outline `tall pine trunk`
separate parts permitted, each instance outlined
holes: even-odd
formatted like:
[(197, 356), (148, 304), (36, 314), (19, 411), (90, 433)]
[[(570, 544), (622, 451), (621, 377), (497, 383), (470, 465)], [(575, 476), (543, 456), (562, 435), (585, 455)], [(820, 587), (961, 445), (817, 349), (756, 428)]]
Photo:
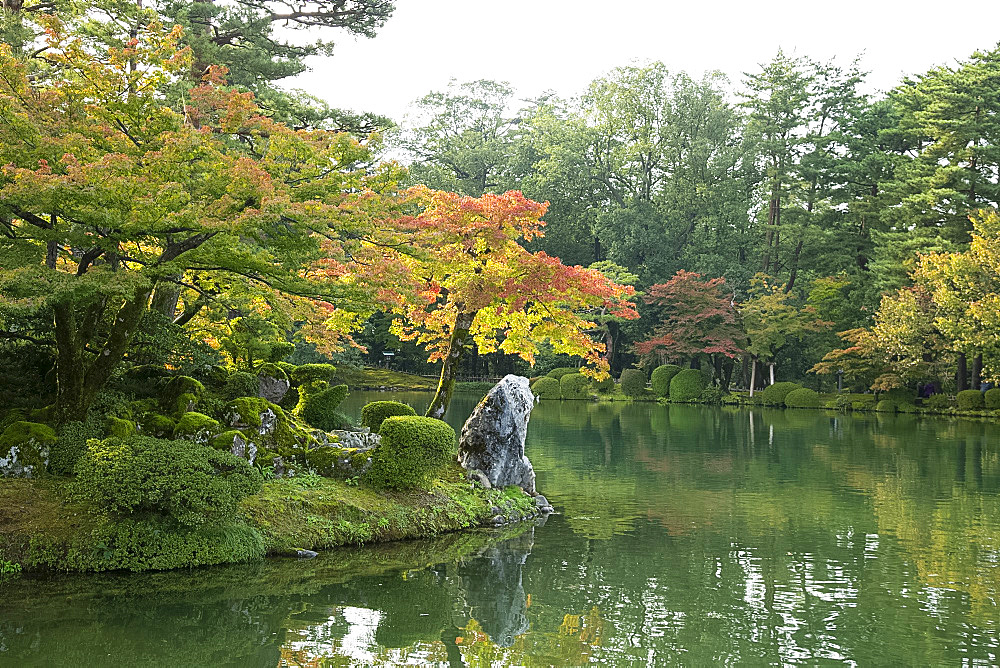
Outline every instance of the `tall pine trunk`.
[(426, 416), (443, 420), (451, 400), (456, 382), (460, 363), (469, 343), (470, 337), (469, 332), (476, 315), (475, 311), (471, 312), (459, 311), (452, 332), (447, 353), (444, 359), (438, 387), (436, 393), (427, 410)]

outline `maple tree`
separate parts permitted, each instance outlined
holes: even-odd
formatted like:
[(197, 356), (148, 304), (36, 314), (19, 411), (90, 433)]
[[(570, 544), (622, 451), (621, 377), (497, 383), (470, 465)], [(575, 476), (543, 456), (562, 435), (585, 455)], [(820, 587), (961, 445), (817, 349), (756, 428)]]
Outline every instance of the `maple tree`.
[(658, 356), (661, 361), (681, 362), (696, 359), (699, 355), (720, 356), (731, 359), (742, 353), (745, 337), (740, 327), (733, 293), (727, 289), (724, 278), (706, 278), (695, 272), (680, 270), (669, 281), (651, 286), (644, 298), (646, 303), (655, 307), (661, 321), (654, 329), (652, 338), (636, 343), (636, 350), (642, 356)]
[(582, 356), (589, 365), (583, 372), (603, 378), (609, 371), (603, 345), (587, 335), (596, 325), (585, 316), (586, 309), (606, 307), (609, 313), (624, 318), (638, 318), (629, 298), (634, 292), (631, 287), (618, 285), (598, 271), (577, 266), (569, 266), (543, 252), (531, 253), (517, 242), (530, 240), (542, 234), (545, 204), (532, 201), (518, 191), (470, 197), (420, 186), (406, 192), (402, 205), (418, 209), (416, 213), (388, 218), (380, 227), (391, 227), (406, 235), (406, 246), (370, 246), (368, 255), (379, 268), (393, 262), (407, 266), (411, 285), (379, 292), (387, 307), (404, 316), (394, 324), (394, 333), (406, 340), (415, 340), (430, 351), (430, 360), (443, 362), (438, 388), (426, 415), (443, 419), (453, 392), (460, 360), (473, 343), (482, 354), (498, 351), (533, 362), (540, 342), (549, 341), (556, 352)]
[[(229, 90), (213, 77), (191, 92), (191, 105), (181, 114), (165, 106), (158, 91), (187, 66), (189, 51), (179, 47), (180, 29), (165, 30), (154, 22), (123, 47), (93, 54), (52, 19), (47, 23), (48, 58), (59, 67), (60, 81), (32, 78), (7, 46), (0, 45), (0, 217), (0, 312), (6, 336), (41, 343), (51, 333), (57, 354), (55, 414), (58, 420), (79, 419), (120, 363), (160, 287), (182, 285), (184, 310), (200, 301), (224, 303), (228, 284), (251, 286), (264, 301), (275, 294), (308, 301), (319, 316), (343, 325), (374, 309), (366, 287), (319, 270), (318, 261), (346, 257), (377, 234), (362, 211), (380, 199), (372, 189), (394, 189), (397, 168), (368, 169), (369, 149), (348, 135), (317, 131), (295, 131), (262, 115), (249, 94)], [(51, 318), (52, 332), (32, 332), (18, 324), (43, 314)]]

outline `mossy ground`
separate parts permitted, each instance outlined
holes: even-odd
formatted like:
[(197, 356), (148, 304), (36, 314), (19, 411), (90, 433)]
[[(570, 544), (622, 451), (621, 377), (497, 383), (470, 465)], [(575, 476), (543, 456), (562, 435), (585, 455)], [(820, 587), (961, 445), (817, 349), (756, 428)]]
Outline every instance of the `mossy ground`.
[(438, 384), (438, 379), (384, 369), (351, 369), (343, 368), (336, 371), (336, 382), (346, 384), (351, 390), (370, 390), (389, 389), (397, 391), (435, 391)]
[[(165, 526), (157, 526), (164, 537), (164, 554), (134, 555), (135, 542), (119, 548), (109, 542), (114, 522), (70, 495), (70, 478), (6, 479), (0, 487), (0, 559), (21, 564), (25, 570), (102, 571), (120, 569), (141, 570), (248, 561), (264, 555), (288, 554), (300, 549), (324, 550), (335, 547), (429, 537), (473, 527), (491, 525), (497, 513), (512, 522), (535, 516), (535, 501), (518, 489), (485, 490), (466, 481), (456, 465), (426, 489), (391, 492), (376, 491), (353, 483), (314, 476), (267, 481), (259, 493), (242, 501), (241, 522), (231, 527), (208, 527), (196, 535), (173, 536)], [(259, 535), (263, 550), (249, 546), (243, 533)], [(231, 533), (240, 538), (228, 560), (225, 543)]]

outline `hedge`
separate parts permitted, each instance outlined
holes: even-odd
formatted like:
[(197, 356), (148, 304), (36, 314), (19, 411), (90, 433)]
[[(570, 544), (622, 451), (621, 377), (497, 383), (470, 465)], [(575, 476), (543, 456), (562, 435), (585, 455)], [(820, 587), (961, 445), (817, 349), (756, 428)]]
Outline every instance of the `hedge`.
[(579, 369), (572, 367), (560, 367), (553, 369), (546, 374), (546, 377), (555, 379), (560, 381), (562, 377), (569, 374), (579, 373)]
[(259, 472), (247, 462), (231, 454), (183, 440), (168, 440), (136, 436), (127, 439), (111, 438), (101, 441), (91, 440), (76, 466), (77, 480), (74, 486), (75, 494), (120, 517), (151, 513), (169, 517), (184, 525), (193, 526), (210, 520), (237, 518), (239, 500), (259, 491), (262, 481)]
[(820, 394), (814, 390), (807, 388), (799, 388), (791, 391), (785, 396), (785, 406), (789, 408), (818, 408), (820, 405)]
[(590, 386), (588, 378), (579, 373), (571, 373), (563, 376), (560, 380), (560, 394), (563, 399), (588, 399)]
[(592, 380), (591, 383), (592, 387), (597, 391), (603, 394), (613, 391), (615, 387), (615, 380), (609, 375), (602, 380)]
[(983, 393), (978, 390), (970, 390), (961, 391), (957, 393), (957, 405), (959, 410), (980, 410), (985, 407), (985, 403)]
[(639, 369), (626, 369), (622, 371), (620, 378), (620, 386), (622, 391), (626, 396), (633, 397), (640, 397), (645, 395), (647, 379), (645, 373)]
[(362, 409), (361, 414), (361, 426), (369, 428), (371, 432), (378, 433), (385, 419), (395, 416), (415, 416), (417, 412), (410, 406), (403, 403), (392, 401), (377, 401), (366, 404)]
[(1000, 388), (993, 388), (988, 390), (984, 394), (984, 407), (991, 410), (1000, 409)]
[(315, 392), (300, 395), (296, 410), (299, 416), (312, 426), (325, 431), (344, 428), (350, 424), (350, 419), (337, 410), (340, 405), (349, 393), (348, 385), (338, 385)]
[(531, 387), (533, 393), (541, 399), (560, 399), (561, 395), (560, 384), (558, 380), (548, 377), (541, 377)]
[(438, 419), (415, 416), (391, 416), (384, 420), (380, 429), (381, 441), (374, 451), (371, 466), (365, 475), (365, 480), (374, 487), (398, 489), (425, 487), (433, 480), (435, 474), (454, 457), (456, 433), (450, 425)]
[(335, 366), (328, 364), (307, 364), (296, 367), (290, 374), (291, 379), (295, 385), (307, 385), (315, 381), (324, 381), (329, 382), (337, 371)]
[(259, 380), (256, 375), (245, 372), (238, 371), (231, 374), (225, 384), (223, 391), (223, 395), (228, 401), (242, 397), (254, 397), (258, 396), (259, 390)]
[(784, 406), (787, 395), (794, 390), (801, 388), (801, 385), (793, 382), (777, 382), (767, 387), (757, 395), (761, 404), (769, 406)]
[(670, 382), (668, 395), (671, 402), (693, 402), (699, 400), (707, 385), (705, 375), (698, 369), (692, 369), (683, 369), (674, 375)]
[(658, 397), (667, 398), (669, 395), (670, 382), (676, 374), (681, 371), (681, 367), (671, 364), (666, 364), (657, 367), (652, 373), (650, 379), (653, 392)]
[(875, 405), (875, 410), (879, 412), (897, 412), (898, 408), (897, 403), (890, 399), (882, 399)]

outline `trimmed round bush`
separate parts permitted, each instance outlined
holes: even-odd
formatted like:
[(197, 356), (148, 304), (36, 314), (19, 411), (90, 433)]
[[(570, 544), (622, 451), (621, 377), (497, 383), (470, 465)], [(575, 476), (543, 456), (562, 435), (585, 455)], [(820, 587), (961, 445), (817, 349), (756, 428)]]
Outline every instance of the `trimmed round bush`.
[(946, 394), (942, 393), (935, 393), (923, 401), (923, 406), (929, 410), (938, 411), (944, 410), (950, 408), (952, 404), (950, 397)]
[(693, 402), (699, 400), (707, 385), (705, 375), (698, 369), (683, 369), (674, 375), (669, 384), (669, 399), (673, 402)]
[(328, 364), (307, 364), (296, 367), (290, 374), (292, 382), (296, 385), (307, 385), (315, 381), (320, 381), (329, 382), (337, 371), (335, 366)]
[(674, 376), (681, 371), (681, 367), (673, 364), (666, 364), (657, 367), (652, 373), (650, 379), (653, 392), (657, 397), (664, 398), (669, 397), (670, 383)]
[(1000, 408), (1000, 388), (991, 388), (984, 393), (984, 405), (986, 409), (995, 410)]
[(898, 408), (897, 403), (890, 399), (882, 399), (876, 404), (875, 409), (878, 412), (897, 412)]
[(223, 389), (223, 395), (227, 400), (231, 400), (242, 397), (257, 397), (259, 390), (259, 381), (256, 375), (245, 372), (239, 371), (231, 374), (227, 380)]
[(203, 524), (206, 520), (237, 517), (239, 500), (259, 491), (262, 477), (249, 463), (231, 454), (186, 441), (173, 441), (147, 437), (135, 436), (126, 439), (110, 438), (103, 441), (90, 440), (76, 467), (75, 493), (80, 497), (90, 500), (109, 512), (122, 517), (147, 514), (166, 516), (188, 526)]
[(417, 412), (410, 406), (403, 403), (392, 401), (377, 401), (366, 404), (362, 409), (361, 414), (361, 426), (369, 428), (371, 432), (378, 433), (385, 419), (395, 416), (415, 416)]
[(589, 398), (589, 393), (590, 385), (587, 377), (579, 373), (571, 373), (563, 376), (560, 380), (560, 391), (562, 399), (585, 399)]
[(289, 377), (286, 371), (282, 367), (277, 364), (267, 363), (259, 367), (256, 374), (259, 377), (265, 377), (274, 378), (280, 380), (289, 381)]
[(560, 382), (554, 378), (546, 377), (542, 377), (535, 382), (531, 387), (533, 393), (541, 399), (561, 399)]
[(591, 384), (594, 389), (602, 394), (606, 394), (614, 390), (615, 384), (614, 379), (609, 375), (602, 380), (592, 380)]
[(307, 394), (300, 394), (299, 401), (296, 409), (299, 416), (312, 426), (325, 431), (343, 428), (345, 424), (345, 419), (348, 425), (351, 421), (337, 410), (340, 405), (349, 393), (348, 385), (339, 385)]
[(957, 405), (959, 410), (980, 410), (985, 407), (985, 403), (983, 393), (978, 390), (970, 390), (961, 391), (957, 393)]
[(647, 379), (645, 373), (639, 369), (624, 369), (620, 377), (620, 387), (624, 395), (631, 397), (640, 397), (645, 395)]
[(380, 427), (381, 442), (372, 455), (372, 465), (364, 477), (368, 482), (378, 488), (402, 489), (426, 486), (438, 471), (454, 458), (456, 433), (453, 428), (441, 420), (416, 416), (393, 416), (385, 419)]
[(820, 394), (814, 390), (807, 388), (799, 388), (793, 390), (786, 395), (785, 400), (785, 406), (789, 408), (818, 408), (820, 405)]
[(553, 369), (546, 374), (546, 377), (555, 379), (560, 381), (562, 377), (569, 374), (579, 373), (579, 369), (574, 367), (560, 367)]
[(915, 403), (916, 398), (916, 394), (914, 390), (910, 388), (903, 387), (901, 388), (894, 388), (879, 395), (883, 398), (889, 399), (899, 404), (907, 403), (911, 404)]
[(759, 393), (758, 397), (761, 404), (769, 406), (784, 406), (787, 395), (792, 391), (801, 388), (801, 385), (793, 382), (777, 382), (767, 387)]
[(721, 388), (713, 386), (707, 386), (702, 392), (698, 400), (698, 401), (702, 403), (716, 405), (721, 404), (724, 394)]

